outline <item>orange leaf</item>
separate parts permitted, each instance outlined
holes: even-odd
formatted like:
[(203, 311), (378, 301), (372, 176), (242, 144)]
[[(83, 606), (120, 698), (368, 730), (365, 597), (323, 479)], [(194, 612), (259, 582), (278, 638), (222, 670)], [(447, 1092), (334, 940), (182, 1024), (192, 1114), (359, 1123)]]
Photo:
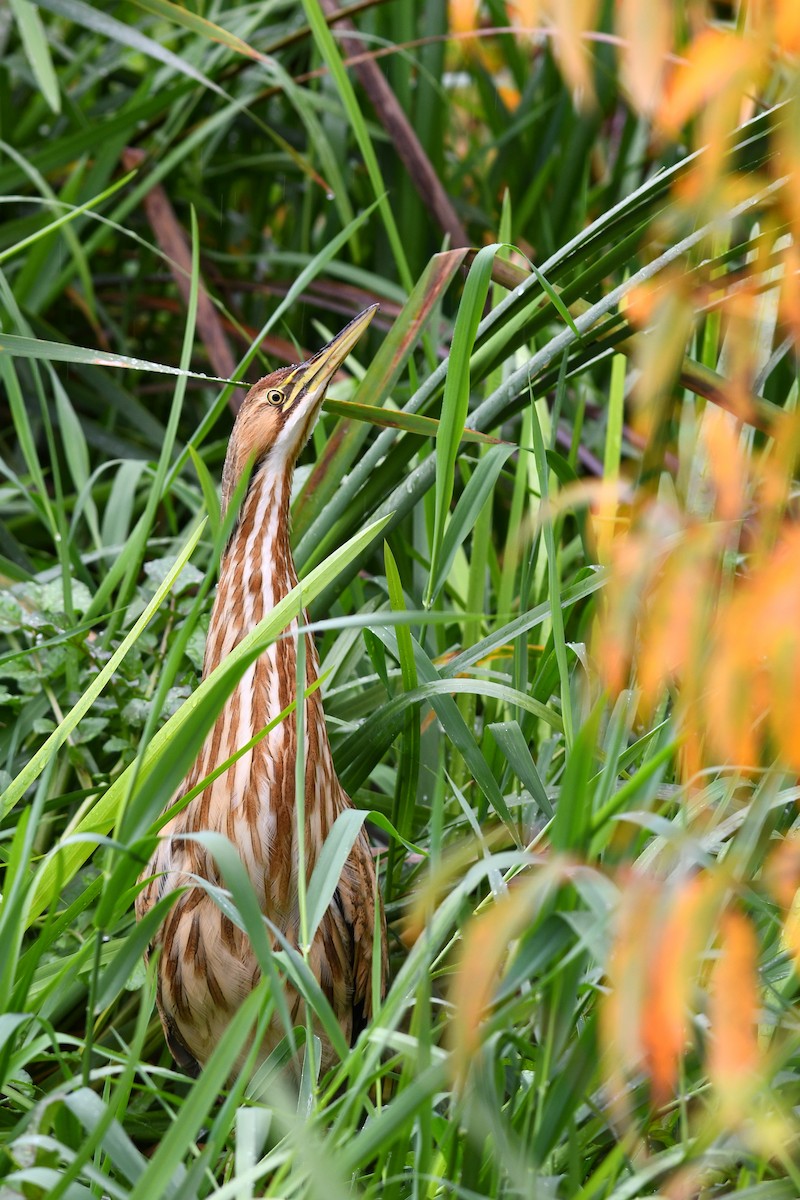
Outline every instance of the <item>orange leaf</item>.
[(796, 0), (775, 0), (774, 36), (781, 49), (790, 54), (800, 54), (800, 7)]
[(650, 953), (647, 1000), (642, 1016), (642, 1040), (651, 1075), (653, 1097), (656, 1103), (664, 1103), (672, 1094), (677, 1077), (678, 1065), (688, 1039), (690, 999), (697, 975), (697, 957), (707, 936), (710, 889), (708, 878), (696, 877), (684, 883), (669, 908), (648, 948)]
[(622, 59), (622, 78), (635, 106), (646, 115), (652, 114), (659, 105), (666, 58), (671, 49), (673, 12), (670, 0), (618, 0), (618, 29), (623, 40)]
[(620, 309), (630, 323), (639, 328), (644, 328), (652, 321), (658, 303), (662, 285), (653, 281), (647, 281), (631, 287), (620, 300)]
[[(784, 274), (781, 287), (781, 297), (780, 304), (782, 320), (789, 326), (796, 343), (800, 343), (800, 250), (793, 244), (785, 250), (783, 255), (784, 267)], [(796, 189), (797, 183), (793, 182), (792, 187)]]
[(540, 911), (553, 889), (570, 877), (573, 867), (559, 859), (553, 859), (534, 874), (528, 882), (501, 898), (486, 912), (475, 918), (465, 930), (459, 963), (453, 982), (451, 996), (454, 1008), (451, 1030), (456, 1070), (462, 1078), (467, 1074), (472, 1057), (479, 1051), (483, 1037), (483, 1024), (490, 1006), (500, 972), (511, 945), (529, 923), (534, 913)]
[(507, 9), (510, 20), (516, 25), (526, 30), (533, 30), (538, 22), (541, 0), (507, 0)]
[(480, 5), (479, 0), (449, 0), (448, 10), (450, 30), (454, 33), (466, 33), (473, 32), (477, 29), (479, 21), (479, 11)]
[(717, 512), (722, 520), (735, 520), (741, 516), (745, 501), (746, 471), (740, 447), (739, 431), (728, 414), (710, 407), (705, 413), (703, 425), (703, 438), (706, 444), (708, 473), (715, 487)]
[(767, 859), (763, 872), (763, 879), (766, 887), (783, 911), (784, 923), (781, 935), (782, 944), (795, 960), (795, 971), (800, 970), (800, 837), (795, 833), (783, 839)]
[(784, 911), (789, 912), (794, 904), (796, 894), (800, 885), (800, 836), (794, 834), (783, 839), (769, 856), (765, 865), (763, 875), (764, 881), (770, 893)]
[(616, 921), (616, 930), (607, 969), (609, 987), (601, 1002), (600, 1015), (600, 1039), (604, 1051), (602, 1059), (609, 1097), (620, 1123), (627, 1118), (628, 1078), (642, 1068), (643, 1052), (640, 1031), (645, 992), (646, 959), (642, 948), (650, 943), (655, 909), (658, 899), (658, 886), (652, 879), (631, 874), (623, 883), (623, 889)]
[(666, 135), (676, 137), (685, 123), (714, 98), (726, 92), (742, 94), (755, 78), (762, 63), (760, 43), (734, 33), (709, 29), (701, 33), (689, 48), (686, 62), (677, 67), (667, 88), (658, 113), (658, 122)]
[(714, 594), (714, 576), (713, 563), (715, 555), (714, 531), (706, 527), (690, 529), (669, 557), (663, 571), (653, 585), (644, 616), (639, 657), (639, 678), (641, 686), (643, 711), (650, 712), (657, 700), (664, 684), (680, 678), (698, 662), (707, 637), (710, 603)]
[(684, 288), (678, 284), (661, 293), (653, 313), (653, 325), (640, 339), (636, 354), (640, 375), (633, 393), (633, 415), (637, 430), (644, 436), (650, 436), (656, 415), (671, 395), (684, 355), (695, 317), (694, 301)]
[(796, 700), (800, 686), (800, 526), (789, 526), (773, 551), (720, 612), (708, 674), (706, 702), (710, 735), (721, 753), (743, 766), (756, 766), (761, 744), (769, 730), (785, 762), (795, 770), (800, 770), (800, 725), (796, 719)]
[(757, 1017), (759, 1008), (757, 982), (757, 940), (751, 923), (741, 913), (729, 912), (722, 918), (720, 955), (713, 972), (709, 1012), (711, 1036), (708, 1060), (709, 1075), (718, 1093), (721, 1105), (729, 1121), (742, 1120), (747, 1114), (747, 1104), (756, 1083), (760, 1059), (757, 1040)]
[(553, 43), (553, 49), (567, 83), (573, 89), (577, 102), (590, 102), (594, 96), (590, 57), (583, 35), (595, 29), (597, 0), (570, 0), (569, 4), (561, 0), (550, 0), (549, 11), (556, 33)]
[(710, 739), (725, 761), (731, 762), (744, 769), (754, 767), (758, 761), (757, 718), (760, 714), (763, 689), (753, 678), (746, 641), (751, 623), (749, 612), (741, 597), (737, 597), (722, 611), (718, 623), (718, 632), (708, 669), (705, 698), (706, 720)]

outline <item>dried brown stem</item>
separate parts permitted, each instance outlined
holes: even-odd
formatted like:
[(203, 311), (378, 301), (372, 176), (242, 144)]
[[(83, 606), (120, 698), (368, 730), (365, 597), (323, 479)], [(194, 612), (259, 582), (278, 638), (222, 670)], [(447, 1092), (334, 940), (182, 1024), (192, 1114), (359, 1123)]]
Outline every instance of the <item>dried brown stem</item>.
[[(173, 277), (184, 302), (188, 303), (191, 277), (191, 251), (187, 237), (162, 186), (156, 183), (144, 197), (143, 205), (157, 242), (167, 259)], [(217, 376), (226, 379), (234, 378), (237, 365), (224, 330), (222, 321), (209, 295), (201, 276), (198, 283), (197, 330), (208, 354), (209, 359)], [(129, 147), (123, 151), (122, 157), (125, 169), (139, 167), (147, 155), (141, 149)], [(231, 410), (236, 414), (244, 397), (244, 389), (234, 388), (229, 399)]]
[[(353, 68), (370, 100), (380, 123), (390, 136), (397, 152), (422, 200), (429, 208), (433, 217), (454, 248), (470, 245), (469, 238), (455, 210), (424, 149), (384, 75), (372, 57), (362, 59), (363, 49), (356, 30), (349, 21), (341, 24), (349, 32), (340, 38), (344, 50), (347, 55), (358, 59)], [(338, 18), (339, 11), (333, 0), (320, 0), (329, 23)]]

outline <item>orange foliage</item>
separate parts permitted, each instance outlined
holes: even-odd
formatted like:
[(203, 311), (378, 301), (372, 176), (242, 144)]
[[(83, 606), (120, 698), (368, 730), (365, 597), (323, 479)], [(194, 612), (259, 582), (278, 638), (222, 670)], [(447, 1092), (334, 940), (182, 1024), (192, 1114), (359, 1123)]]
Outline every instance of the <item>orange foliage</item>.
[(620, 309), (631, 324), (638, 328), (643, 328), (649, 325), (653, 320), (657, 307), (661, 286), (659, 281), (650, 280), (634, 286), (624, 295), (620, 303)]
[(666, 682), (681, 679), (688, 666), (695, 666), (706, 642), (716, 577), (719, 546), (719, 530), (699, 521), (684, 526), (677, 511), (654, 502), (643, 508), (634, 526), (617, 537), (612, 545), (606, 611), (597, 631), (594, 647), (599, 670), (613, 694), (628, 685), (631, 663), (636, 658), (644, 712), (650, 712)]
[(634, 106), (647, 115), (653, 115), (661, 101), (663, 81), (668, 55), (672, 48), (673, 5), (670, 0), (617, 0), (617, 24), (622, 41), (621, 54), (621, 75)]
[(795, 0), (774, 0), (774, 36), (779, 46), (784, 52), (794, 55), (800, 55), (800, 7)]
[(612, 1102), (618, 1107), (623, 1106), (627, 1077), (639, 1068), (644, 1057), (640, 1018), (646, 995), (646, 976), (643, 967), (642, 947), (648, 944), (658, 893), (656, 881), (633, 874), (625, 880), (621, 903), (617, 916), (617, 929), (607, 967), (608, 989), (600, 1009), (600, 1038), (605, 1051), (604, 1070)]
[(722, 758), (746, 768), (758, 765), (763, 747), (769, 754), (771, 745), (791, 768), (800, 771), (800, 725), (797, 721), (796, 701), (800, 691), (800, 527), (787, 525), (774, 549), (756, 571), (744, 581), (721, 609), (715, 624), (715, 638), (708, 666), (704, 708), (710, 741)]
[(689, 1022), (693, 995), (700, 973), (702, 952), (713, 931), (721, 890), (719, 882), (709, 876), (692, 877), (671, 889), (651, 878), (635, 875), (626, 880), (619, 911), (615, 938), (608, 968), (609, 992), (603, 1007), (602, 1034), (615, 1092), (627, 1076), (645, 1068), (650, 1078), (654, 1102), (663, 1104), (671, 1095), (677, 1079), (679, 1063), (689, 1041)]
[(540, 866), (524, 883), (500, 898), (490, 909), (473, 920), (465, 932), (451, 991), (454, 1013), (450, 1028), (455, 1072), (462, 1079), (468, 1075), (471, 1060), (479, 1050), (484, 1036), (484, 1024), (503, 965), (515, 940), (523, 933), (557, 887), (571, 879), (577, 868), (565, 859), (555, 858)]
[(785, 948), (794, 958), (796, 971), (800, 971), (800, 891), (800, 836), (794, 835), (786, 838), (779, 843), (768, 859), (764, 871), (764, 881), (769, 891), (782, 909), (784, 920), (782, 939)]
[(598, 0), (572, 0), (568, 5), (559, 0), (549, 0), (545, 8), (555, 30), (553, 50), (567, 83), (572, 89), (578, 102), (585, 103), (592, 101), (594, 96), (591, 61), (584, 35), (588, 31), (595, 29)]
[(710, 887), (708, 878), (698, 877), (684, 883), (673, 902), (661, 918), (648, 943), (647, 988), (646, 1002), (640, 1015), (643, 1045), (652, 1081), (654, 1099), (658, 1103), (666, 1101), (673, 1089), (677, 1076), (679, 1060), (688, 1039), (688, 1022), (691, 998), (697, 971), (698, 956), (708, 935), (706, 912)]
[(717, 1092), (721, 1111), (727, 1124), (738, 1122), (747, 1116), (748, 1102), (759, 1082), (760, 1055), (757, 1040), (758, 993), (757, 988), (757, 941), (752, 925), (743, 915), (734, 910), (723, 914), (720, 926), (720, 952), (713, 971), (709, 1010), (709, 1018), (711, 1033), (708, 1063), (709, 1076)]
[(480, 0), (449, 0), (448, 13), (450, 30), (455, 33), (464, 33), (473, 32), (477, 29), (479, 20)]
[(748, 489), (747, 470), (739, 447), (739, 430), (726, 414), (711, 407), (706, 414), (704, 425), (704, 438), (709, 475), (715, 491), (716, 512), (721, 521), (736, 521), (744, 511)]
[(800, 187), (797, 182), (800, 178), (800, 96), (796, 93), (790, 96), (786, 106), (786, 119), (776, 132), (776, 155), (773, 169), (778, 177), (788, 176), (788, 184), (781, 190), (781, 205), (789, 222), (795, 245), (800, 241)]
[[(653, 455), (653, 491), (620, 500), (622, 490), (594, 495), (599, 552), (610, 573), (592, 650), (603, 682), (612, 693), (637, 685), (642, 716), (651, 713), (667, 686), (677, 688), (673, 718), (684, 736), (686, 774), (719, 760), (749, 771), (777, 759), (800, 774), (800, 528), (791, 509), (792, 482), (800, 450), (800, 419), (790, 416), (774, 421), (774, 440), (760, 453), (743, 434), (742, 425), (765, 407), (751, 395), (772, 335), (769, 288), (779, 291), (779, 319), (800, 345), (800, 99), (795, 80), (760, 174), (740, 170), (728, 156), (729, 134), (760, 100), (773, 104), (800, 51), (800, 0), (764, 0), (749, 7), (741, 30), (710, 26), (708, 7), (696, 2), (685, 13), (689, 44), (675, 44), (682, 22), (669, 0), (616, 0), (614, 11), (622, 80), (633, 108), (652, 120), (657, 134), (706, 148), (676, 179), (662, 223), (666, 238), (708, 222), (715, 232), (693, 254), (629, 292), (622, 306), (626, 319), (639, 329), (633, 418), (635, 431), (649, 442), (670, 436), (676, 381), (700, 311), (711, 314), (702, 358), (723, 344), (724, 381), (714, 381), (712, 393), (728, 411), (698, 401), (697, 442), (691, 446), (682, 427), (680, 469), (665, 483), (664, 456)], [(655, 1103), (667, 1102), (675, 1087), (682, 1057), (692, 1042), (692, 1009), (709, 1010), (707, 1066), (723, 1122), (741, 1123), (759, 1083), (757, 944), (754, 928), (725, 898), (731, 879), (720, 869), (669, 884), (637, 873), (624, 877), (601, 1012), (604, 1067), (613, 1103), (619, 1103), (630, 1075), (646, 1071)], [(542, 881), (514, 892), (472, 923), (466, 934), (453, 989), (456, 1058), (464, 1070), (481, 1043), (483, 1023), (511, 943), (524, 929)], [(565, 81), (581, 99), (591, 100), (597, 0), (508, 0), (509, 20), (527, 28), (544, 20)], [(763, 881), (782, 910), (784, 943), (800, 972), (800, 835), (780, 843), (767, 862)], [(741, 239), (729, 212), (785, 175), (787, 183), (747, 217), (763, 236), (730, 283), (717, 256)], [(478, 0), (450, 0), (451, 28), (467, 32), (479, 26)], [(716, 944), (719, 953), (711, 970), (707, 964)]]
[(772, 896), (785, 912), (789, 912), (793, 906), (800, 883), (800, 836), (795, 834), (780, 841), (770, 855), (764, 868), (764, 881)]
[(653, 586), (642, 634), (638, 663), (643, 709), (648, 712), (652, 711), (662, 691), (664, 682), (681, 678), (702, 653), (707, 626), (709, 605), (716, 591), (716, 576), (713, 552), (714, 532), (703, 526), (694, 526), (671, 555)]
[(460, 1072), (466, 1074), (470, 1058), (479, 1050), (482, 1038), (482, 1026), (509, 942), (513, 937), (519, 922), (519, 906), (517, 898), (506, 898), (495, 905), (490, 913), (472, 924), (469, 937), (466, 941), (459, 970), (454, 983), (453, 995), (455, 1012), (452, 1028), (453, 1039), (461, 1065)]
[[(709, 756), (747, 770), (775, 757), (800, 772), (800, 725), (796, 718), (796, 699), (800, 692), (800, 528), (782, 516), (798, 448), (798, 424), (788, 420), (779, 447), (769, 456), (744, 455), (739, 424), (710, 405), (702, 424), (702, 457), (695, 450), (695, 471), (701, 462), (705, 493), (695, 491), (695, 513), (685, 514), (677, 504), (641, 500), (629, 525), (617, 529), (608, 557), (610, 572), (604, 612), (596, 630), (593, 649), (602, 678), (613, 695), (628, 685), (635, 664), (643, 717), (651, 712), (666, 685), (680, 687), (675, 716), (687, 734), (688, 771), (696, 771)], [(736, 552), (743, 534), (752, 550), (747, 565), (719, 591), (725, 557)]]
[(677, 67), (668, 85), (657, 115), (659, 126), (667, 136), (676, 137), (686, 122), (702, 111), (713, 101), (735, 98), (738, 103), (748, 88), (753, 85), (764, 65), (761, 43), (755, 39), (720, 30), (708, 29), (697, 36), (686, 53), (686, 61)]
[(526, 31), (535, 28), (538, 21), (541, 5), (541, 0), (507, 0), (507, 9), (509, 17), (513, 23)]
[(796, 342), (800, 342), (800, 250), (794, 243), (784, 250), (784, 273), (781, 292), (781, 315), (783, 320), (790, 329)]

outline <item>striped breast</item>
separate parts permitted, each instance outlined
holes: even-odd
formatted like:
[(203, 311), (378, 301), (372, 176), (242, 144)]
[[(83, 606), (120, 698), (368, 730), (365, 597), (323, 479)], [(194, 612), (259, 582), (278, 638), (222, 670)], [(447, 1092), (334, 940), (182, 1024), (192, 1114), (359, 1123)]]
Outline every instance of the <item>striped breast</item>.
[[(167, 1038), (178, 1061), (187, 1066), (205, 1061), (231, 1016), (261, 975), (248, 939), (218, 908), (205, 890), (192, 885), (192, 876), (221, 884), (213, 858), (197, 842), (184, 840), (182, 835), (210, 830), (226, 835), (237, 848), (265, 915), (294, 943), (298, 935), (295, 775), (297, 728), (293, 711), (225, 770), (163, 828), (160, 843), (141, 879), (150, 879), (136, 900), (139, 919), (160, 897), (178, 888), (188, 888), (173, 906), (152, 945), (160, 947), (159, 1006)], [(262, 471), (252, 482), (224, 557), (209, 629), (203, 675), (209, 674), (297, 582), (288, 537), (289, 476)], [(311, 965), (349, 1038), (355, 1003), (368, 1004), (375, 889), (374, 867), (365, 835), (357, 841), (311, 951)], [(296, 697), (296, 620), (251, 666), (227, 700), (174, 801), (184, 795), (282, 713)], [(320, 848), (338, 813), (351, 805), (335, 774), (319, 691), (305, 700), (305, 873), (310, 878)], [(306, 683), (311, 685), (319, 674), (314, 638), (306, 634)], [(290, 994), (290, 1006), (296, 1008), (300, 998)], [(280, 1034), (276, 1028), (265, 1047)], [(357, 938), (369, 943), (359, 950)]]

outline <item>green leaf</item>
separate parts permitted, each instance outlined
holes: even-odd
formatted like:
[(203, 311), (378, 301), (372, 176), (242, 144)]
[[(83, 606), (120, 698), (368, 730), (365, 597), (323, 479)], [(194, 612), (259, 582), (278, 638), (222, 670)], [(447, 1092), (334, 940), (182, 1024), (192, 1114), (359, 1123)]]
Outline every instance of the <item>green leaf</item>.
[(436, 470), (434, 527), (431, 558), (431, 569), (425, 600), (426, 607), (432, 603), (434, 582), (438, 575), (446, 520), (453, 491), (456, 458), (469, 407), (470, 387), (470, 357), (488, 293), (494, 259), (500, 245), (496, 243), (482, 248), (475, 257), (470, 268), (455, 324), (443, 397), (440, 425), (436, 441)]
[(555, 813), (519, 724), (515, 721), (489, 724), (489, 729), (512, 769), (546, 816), (551, 819)]
[(574, 334), (577, 339), (582, 341), (582, 336), (576, 325), (572, 316), (558, 293), (532, 261), (529, 260), (530, 268), (543, 289), (561, 317)]
[(104, 1009), (113, 1002), (124, 987), (134, 969), (140, 962), (158, 928), (180, 893), (176, 891), (163, 896), (127, 934), (119, 951), (102, 971), (95, 996), (95, 1006), (97, 1011)]
[(316, 863), (307, 891), (307, 916), (308, 942), (310, 946), (341, 879), (343, 869), (368, 815), (365, 811), (346, 809), (338, 815), (326, 838)]
[(430, 604), (435, 600), (447, 579), (458, 549), (472, 530), (479, 515), (492, 492), (505, 463), (515, 448), (511, 445), (495, 445), (481, 457), (463, 492), (449, 521), (442, 541), (436, 573), (431, 572), (432, 577), (429, 592)]
[(325, 15), (318, 0), (302, 0), (303, 8), (319, 52), (330, 73), (346, 113), (365, 164), (372, 188), (385, 228), (402, 285), (408, 293), (412, 290), (413, 282), (402, 241), (382, 177), (378, 160), (366, 123), (360, 109), (353, 85), (344, 66), (340, 52), (326, 20)]
[(226, 93), (217, 85), (183, 58), (171, 52), (157, 42), (143, 34), (132, 23), (121, 21), (81, 0), (38, 0), (38, 6), (64, 17), (78, 25), (91, 30), (103, 37), (116, 41), (124, 48), (141, 53), (158, 61), (227, 99)]
[[(423, 437), (436, 437), (440, 426), (440, 421), (436, 418), (394, 409), (386, 409), (357, 402), (325, 398), (322, 410), (344, 418), (371, 424), (378, 427), (395, 429)], [(460, 440), (465, 443), (474, 443), (486, 445), (497, 445), (499, 440), (491, 435), (465, 427), (462, 431)]]
[[(231, 381), (152, 361), (56, 342), (0, 333), (0, 356), (19, 357), (29, 359), (61, 362), (135, 370), (141, 370), (187, 378), (245, 386), (238, 380)], [(52, 231), (56, 223), (47, 227), (46, 233)]]
[[(68, 210), (31, 235), (0, 251), (0, 263), (11, 257), (60, 228), (70, 223), (83, 214), (92, 210), (129, 183), (136, 173), (130, 172), (116, 181), (102, 192), (79, 206), (67, 206)], [(22, 348), (17, 352), (19, 356), (50, 359), (50, 354), (30, 352), (26, 353), (24, 347), (32, 345), (51, 345), (67, 349), (59, 343), (37, 343), (35, 339), (15, 337), (4, 335), (3, 342), (9, 344), (19, 344)], [(74, 358), (64, 361), (87, 361), (86, 359)], [(85, 351), (84, 354), (101, 353)], [(59, 201), (52, 201), (60, 206)]]
[(46, 34), (36, 5), (26, 0), (9, 0), (10, 8), (16, 22), (22, 43), (38, 85), (51, 110), (55, 113), (61, 113), (61, 100), (57, 78), (53, 65)]
[(191, 444), (188, 448), (192, 463), (199, 480), (203, 494), (213, 540), (216, 544), (220, 529), (221, 521), (220, 501), (216, 486), (205, 463)]
[(148, 12), (163, 17), (187, 31), (209, 40), (220, 43), (236, 53), (261, 62), (268, 62), (268, 58), (243, 40), (217, 24), (191, 11), (168, 0), (134, 0), (137, 6)]
[(209, 1116), (231, 1072), (232, 1065), (249, 1042), (264, 1010), (267, 985), (265, 980), (258, 984), (237, 1009), (200, 1075), (191, 1088), (179, 1111), (169, 1123), (145, 1169), (139, 1177), (135, 1187), (127, 1195), (127, 1200), (150, 1200), (154, 1197), (163, 1195), (169, 1184), (183, 1168), (183, 1161), (187, 1147), (191, 1145)]
[(88, 1134), (92, 1134), (100, 1125), (106, 1125), (100, 1141), (103, 1150), (117, 1169), (131, 1182), (135, 1182), (141, 1175), (147, 1166), (148, 1160), (134, 1144), (117, 1120), (108, 1121), (108, 1108), (101, 1098), (89, 1088), (81, 1088), (65, 1095), (64, 1102), (66, 1106), (80, 1122)]

